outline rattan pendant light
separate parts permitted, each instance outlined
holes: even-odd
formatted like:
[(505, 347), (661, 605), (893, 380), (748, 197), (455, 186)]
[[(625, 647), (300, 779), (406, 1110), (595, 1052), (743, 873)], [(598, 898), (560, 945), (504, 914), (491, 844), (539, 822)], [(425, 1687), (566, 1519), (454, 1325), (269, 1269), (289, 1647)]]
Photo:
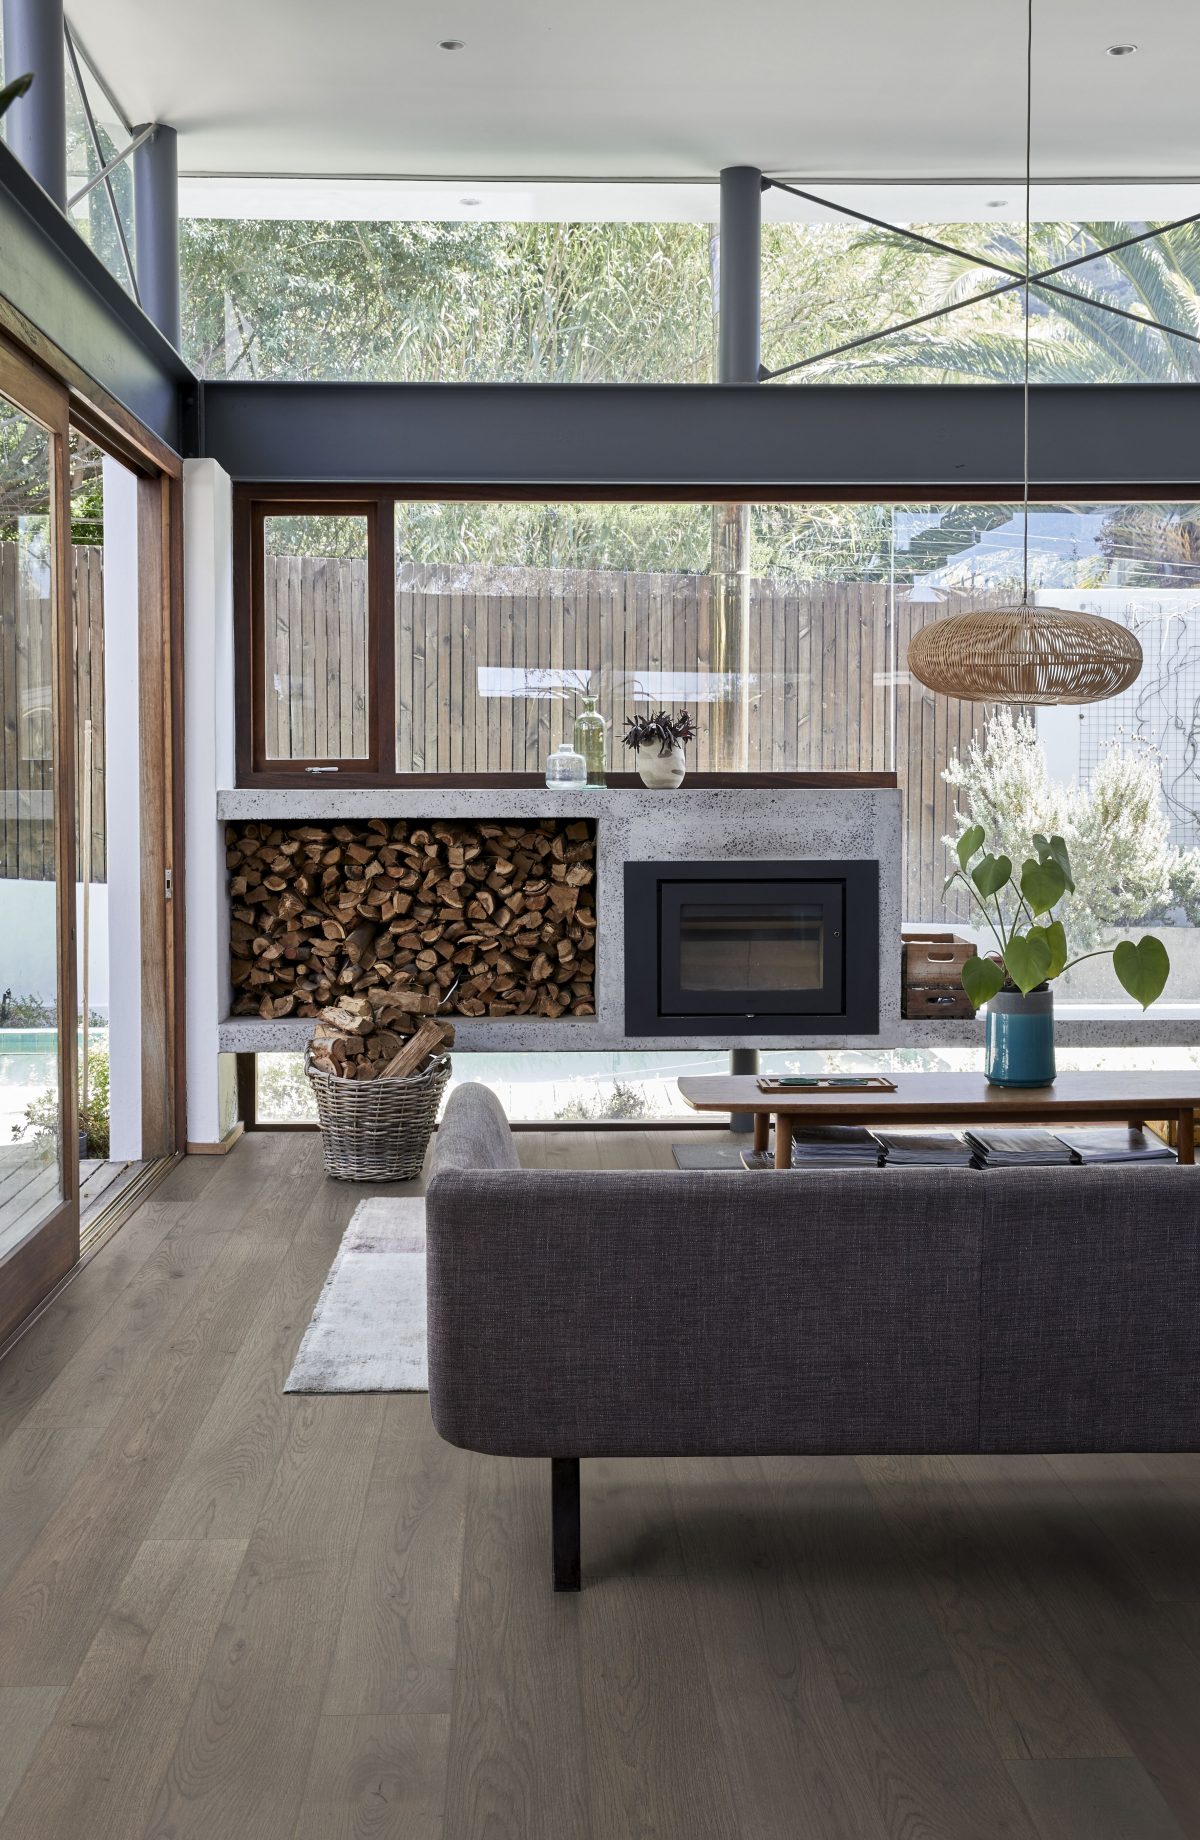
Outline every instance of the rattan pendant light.
[(1019, 606), (962, 612), (929, 623), (912, 637), (907, 653), (910, 675), (935, 692), (971, 701), (1039, 705), (1082, 704), (1112, 698), (1131, 686), (1140, 674), (1143, 654), (1137, 637), (1120, 623), (1080, 611), (1029, 604), (1029, 502), (1031, 195), (1033, 0), (1028, 0), (1027, 21), (1023, 439), (1023, 590)]

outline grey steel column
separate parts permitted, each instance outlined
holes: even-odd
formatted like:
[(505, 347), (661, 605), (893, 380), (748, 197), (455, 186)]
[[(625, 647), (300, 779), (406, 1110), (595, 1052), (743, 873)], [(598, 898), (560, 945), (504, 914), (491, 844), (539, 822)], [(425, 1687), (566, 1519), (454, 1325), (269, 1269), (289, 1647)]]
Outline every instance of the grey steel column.
[(177, 350), (180, 344), (179, 228), (177, 138), (175, 128), (158, 123), (151, 135), (134, 151), (135, 262), (140, 299), (145, 312)]
[(761, 308), (761, 199), (763, 183), (759, 168), (730, 166), (720, 173), (720, 200), (718, 381), (722, 383), (755, 383), (759, 381)]
[[(730, 167), (720, 174), (718, 377), (719, 383), (758, 383), (760, 363), (761, 291), (761, 171), (751, 167)], [(735, 673), (742, 688), (738, 707), (720, 705), (725, 750), (741, 760), (747, 745), (747, 708), (749, 661), (749, 507), (714, 507), (713, 562), (717, 668)], [(743, 1048), (730, 1051), (730, 1074), (756, 1075), (760, 1057), (755, 1049)], [(731, 1116), (732, 1131), (750, 1133), (754, 1122), (748, 1113)]]
[(10, 150), (60, 209), (65, 210), (67, 194), (66, 155), (64, 18), (62, 0), (3, 0), (4, 69), (7, 82), (30, 71), (35, 79), (29, 91), (13, 103), (4, 119), (4, 132)]

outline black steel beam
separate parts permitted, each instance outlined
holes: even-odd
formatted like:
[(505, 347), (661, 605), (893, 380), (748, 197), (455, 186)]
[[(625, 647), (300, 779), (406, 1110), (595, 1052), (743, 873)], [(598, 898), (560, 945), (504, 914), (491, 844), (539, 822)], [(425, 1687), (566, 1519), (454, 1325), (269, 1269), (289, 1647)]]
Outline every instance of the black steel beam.
[[(1020, 386), (497, 385), (214, 383), (204, 385), (202, 450), (239, 480), (515, 487), (722, 488), (854, 493), (878, 488), (913, 495), (932, 488), (1019, 493), (1022, 470), (1022, 408)], [(1200, 385), (1033, 386), (1031, 419), (1032, 481), (1046, 488), (1177, 487), (1191, 494), (1200, 480)]]
[(182, 451), (182, 406), (196, 391), (195, 379), (184, 361), (5, 146), (0, 144), (0, 294), (82, 369), (173, 449)]

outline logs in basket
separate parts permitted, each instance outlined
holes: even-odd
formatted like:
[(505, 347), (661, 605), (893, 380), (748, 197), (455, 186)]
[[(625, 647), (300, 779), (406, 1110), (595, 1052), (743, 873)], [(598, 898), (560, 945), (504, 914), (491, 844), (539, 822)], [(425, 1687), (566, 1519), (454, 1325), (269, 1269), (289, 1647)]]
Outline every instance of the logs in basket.
[(444, 1051), (454, 1042), (454, 1027), (436, 1017), (437, 994), (416, 991), (375, 988), (362, 996), (351, 996), (321, 1012), (306, 1059), (306, 1070), (316, 1098), (326, 1173), (337, 1178), (358, 1181), (405, 1181), (419, 1177), (451, 1064)]

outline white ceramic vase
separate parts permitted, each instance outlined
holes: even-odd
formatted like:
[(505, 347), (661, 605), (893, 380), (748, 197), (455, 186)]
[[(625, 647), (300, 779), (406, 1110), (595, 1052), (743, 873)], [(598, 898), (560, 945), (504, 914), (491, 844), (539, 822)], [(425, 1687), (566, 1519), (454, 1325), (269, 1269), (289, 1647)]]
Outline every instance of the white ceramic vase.
[(667, 755), (661, 755), (656, 749), (640, 751), (638, 757), (638, 770), (644, 785), (651, 789), (675, 789), (683, 780), (687, 769), (683, 744), (677, 743)]

